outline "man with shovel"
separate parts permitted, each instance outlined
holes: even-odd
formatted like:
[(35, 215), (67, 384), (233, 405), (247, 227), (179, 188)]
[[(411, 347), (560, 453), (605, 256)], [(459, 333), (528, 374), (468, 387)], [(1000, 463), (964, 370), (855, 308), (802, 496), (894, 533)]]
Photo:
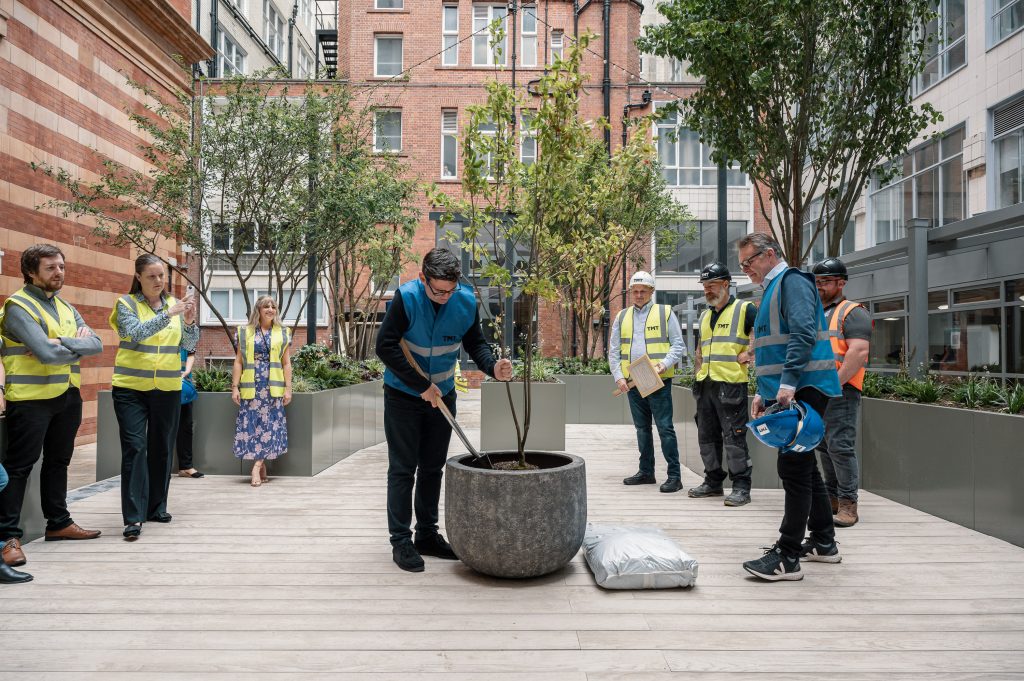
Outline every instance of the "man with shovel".
[[(442, 403), (453, 416), (456, 412), (455, 368), (461, 348), (465, 348), (480, 370), (498, 380), (507, 381), (513, 376), (510, 359), (496, 360), (482, 332), (476, 299), (471, 286), (459, 283), (461, 268), (458, 258), (446, 249), (434, 248), (424, 258), (418, 278), (402, 285), (396, 292), (381, 325), (376, 342), (376, 353), (385, 365), (385, 429), (389, 460), (387, 496), (387, 517), (394, 562), (404, 571), (423, 572), (425, 555), (448, 559), (458, 559), (438, 530), (438, 508), (443, 470), (453, 429), (439, 407)], [(410, 528), (414, 509), (416, 514), (415, 539)], [(417, 366), (410, 365), (406, 349)]]

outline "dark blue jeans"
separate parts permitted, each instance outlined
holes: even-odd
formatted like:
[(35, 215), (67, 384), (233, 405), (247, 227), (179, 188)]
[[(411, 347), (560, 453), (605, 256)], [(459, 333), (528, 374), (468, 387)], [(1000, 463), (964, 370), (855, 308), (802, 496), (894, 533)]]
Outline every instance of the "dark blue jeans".
[(641, 474), (654, 476), (655, 470), (654, 446), (652, 422), (657, 426), (663, 455), (667, 463), (667, 477), (680, 477), (680, 468), (677, 439), (673, 423), (673, 409), (670, 379), (664, 387), (644, 398), (635, 388), (629, 389), (628, 396), (632, 418), (637, 431), (637, 439), (640, 453), (639, 470)]
[(825, 437), (817, 449), (821, 464), (825, 484), (831, 497), (858, 501), (859, 471), (855, 448), (856, 444), (856, 429), (861, 400), (861, 392), (856, 388), (848, 384), (843, 386), (843, 396), (830, 399), (824, 414), (826, 429)]

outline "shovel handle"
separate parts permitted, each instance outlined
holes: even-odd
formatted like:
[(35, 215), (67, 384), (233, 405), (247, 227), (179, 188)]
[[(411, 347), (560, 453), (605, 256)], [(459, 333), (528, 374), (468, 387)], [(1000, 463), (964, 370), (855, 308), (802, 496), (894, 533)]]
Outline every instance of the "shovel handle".
[(618, 397), (628, 392), (628, 389), (635, 387), (635, 383), (631, 380), (627, 380), (627, 388), (628, 386), (627, 392), (617, 388), (612, 393), (614, 397)]

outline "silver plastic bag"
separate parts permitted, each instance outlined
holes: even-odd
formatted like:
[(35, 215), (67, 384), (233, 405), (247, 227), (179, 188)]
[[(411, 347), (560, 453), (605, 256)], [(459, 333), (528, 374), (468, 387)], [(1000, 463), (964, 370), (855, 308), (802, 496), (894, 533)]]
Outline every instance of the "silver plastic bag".
[(587, 561), (599, 586), (608, 589), (655, 589), (693, 586), (697, 578), (698, 562), (682, 550), (666, 533), (655, 527), (588, 524), (583, 544)]

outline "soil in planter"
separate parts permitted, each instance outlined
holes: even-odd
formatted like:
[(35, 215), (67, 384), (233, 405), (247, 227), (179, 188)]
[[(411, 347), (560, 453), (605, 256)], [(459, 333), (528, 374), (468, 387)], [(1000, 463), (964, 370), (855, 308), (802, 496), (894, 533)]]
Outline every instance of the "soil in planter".
[(500, 452), (486, 452), (492, 463), (489, 467), (485, 456), (478, 459), (468, 456), (460, 460), (461, 464), (471, 468), (505, 470), (513, 471), (522, 470), (552, 469), (561, 467), (571, 463), (571, 459), (563, 455), (556, 455), (539, 452), (526, 452), (527, 468), (519, 468), (519, 455), (515, 452)]

